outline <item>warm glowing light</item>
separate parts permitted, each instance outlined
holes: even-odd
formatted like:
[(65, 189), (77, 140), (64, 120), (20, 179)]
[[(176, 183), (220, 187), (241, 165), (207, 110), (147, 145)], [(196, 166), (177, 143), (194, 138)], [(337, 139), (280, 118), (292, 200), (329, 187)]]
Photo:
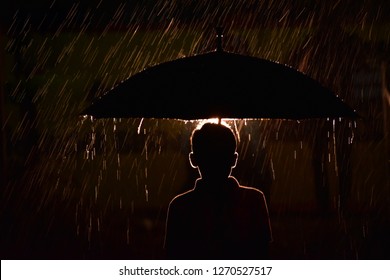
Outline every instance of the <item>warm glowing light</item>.
[(197, 120), (198, 124), (197, 123), (197, 128), (200, 128), (203, 124), (208, 123), (222, 124), (228, 126), (229, 128), (229, 124), (228, 124), (225, 119), (217, 118), (208, 118), (210, 119), (205, 119)]

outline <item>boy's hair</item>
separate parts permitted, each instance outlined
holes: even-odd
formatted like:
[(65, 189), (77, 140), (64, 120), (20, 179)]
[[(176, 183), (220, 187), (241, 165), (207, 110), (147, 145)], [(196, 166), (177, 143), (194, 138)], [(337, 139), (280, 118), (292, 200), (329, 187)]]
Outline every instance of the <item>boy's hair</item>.
[(211, 154), (223, 156), (224, 155), (231, 155), (235, 153), (236, 149), (237, 143), (235, 135), (230, 127), (224, 124), (220, 124), (208, 122), (205, 122), (201, 127), (194, 130), (191, 136), (191, 140), (192, 153), (200, 155), (209, 155)]

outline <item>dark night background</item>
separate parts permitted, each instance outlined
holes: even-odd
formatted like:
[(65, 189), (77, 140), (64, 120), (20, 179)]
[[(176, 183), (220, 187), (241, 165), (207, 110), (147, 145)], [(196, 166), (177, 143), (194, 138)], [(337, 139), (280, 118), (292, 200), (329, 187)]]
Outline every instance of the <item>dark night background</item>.
[(278, 61), (301, 70), (330, 88), (363, 117), (355, 122), (343, 120), (307, 120), (299, 122), (276, 120), (237, 120), (235, 124), (240, 134), (239, 152), (242, 159), (235, 174), (239, 180), (262, 189), (267, 194), (274, 239), (270, 254), (271, 259), (388, 259), (390, 255), (390, 194), (389, 93), (390, 5), (385, 1), (287, 1), (118, 1), (72, 1), (58, 0), (36, 1), (5, 1), (1, 3), (0, 43), (1, 115), (1, 144), (0, 259), (164, 259), (162, 248), (166, 210), (170, 199), (178, 193), (192, 186), (193, 173), (187, 159), (189, 134), (195, 123), (176, 120), (116, 119), (91, 121), (77, 115), (94, 99), (120, 81), (151, 65), (212, 50), (215, 46), (215, 26), (224, 26), (224, 50)]

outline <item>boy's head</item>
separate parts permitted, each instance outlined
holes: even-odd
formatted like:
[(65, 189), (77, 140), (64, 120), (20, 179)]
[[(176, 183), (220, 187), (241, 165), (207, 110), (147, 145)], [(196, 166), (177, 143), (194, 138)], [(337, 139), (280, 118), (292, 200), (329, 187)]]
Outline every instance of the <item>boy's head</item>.
[(237, 158), (236, 147), (237, 145), (236, 138), (232, 130), (227, 125), (208, 122), (194, 130), (191, 137), (191, 145), (192, 151), (190, 155), (190, 159), (192, 166), (198, 168), (203, 178), (216, 178), (227, 177), (231, 174), (231, 169), (235, 166)]

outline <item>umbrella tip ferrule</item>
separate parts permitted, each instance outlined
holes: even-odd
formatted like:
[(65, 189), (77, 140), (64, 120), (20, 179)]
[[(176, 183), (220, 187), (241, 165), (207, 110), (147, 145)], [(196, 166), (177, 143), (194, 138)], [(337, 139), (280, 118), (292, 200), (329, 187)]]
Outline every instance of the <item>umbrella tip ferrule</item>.
[(216, 51), (219, 52), (223, 52), (222, 44), (223, 32), (223, 28), (221, 26), (217, 26), (219, 27), (216, 27), (216, 34), (217, 32), (216, 37), (217, 47)]

